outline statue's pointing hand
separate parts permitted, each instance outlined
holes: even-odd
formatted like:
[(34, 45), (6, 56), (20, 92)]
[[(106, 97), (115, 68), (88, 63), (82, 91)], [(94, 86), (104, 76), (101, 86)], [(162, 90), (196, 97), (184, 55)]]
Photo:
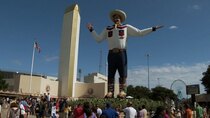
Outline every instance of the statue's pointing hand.
[(88, 30), (91, 32), (94, 30), (92, 25), (93, 24), (89, 23), (87, 25)]
[(163, 25), (160, 25), (156, 26), (156, 29), (159, 29), (165, 27)]
[(165, 26), (162, 25), (158, 25), (151, 28), (153, 28), (153, 31), (157, 31), (156, 30), (161, 28)]

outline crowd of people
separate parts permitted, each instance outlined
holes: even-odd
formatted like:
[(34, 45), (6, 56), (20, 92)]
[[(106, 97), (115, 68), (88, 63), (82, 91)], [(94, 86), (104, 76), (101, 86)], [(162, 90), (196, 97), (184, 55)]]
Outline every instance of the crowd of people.
[[(68, 99), (64, 98), (54, 99), (56, 98), (50, 98), (50, 94), (44, 95), (40, 97), (22, 97), (11, 99), (4, 99), (5, 102), (0, 102), (3, 103), (8, 103), (9, 105), (9, 109), (8, 109), (6, 118), (30, 118), (27, 116), (32, 115), (36, 116), (36, 118), (196, 118), (208, 118), (208, 116), (207, 107), (201, 107), (198, 103), (195, 108), (193, 108), (189, 105), (184, 103), (183, 107), (176, 108), (172, 106), (170, 108), (165, 106), (158, 106), (154, 111), (147, 109), (147, 105), (142, 105), (138, 107), (140, 108), (135, 108), (132, 102), (128, 100), (127, 102), (127, 106), (123, 108), (121, 106), (114, 108), (110, 102), (105, 103), (103, 107), (100, 107), (99, 105), (86, 101), (85, 102), (76, 104), (73, 106), (70, 105)], [(1, 104), (0, 107), (1, 109)]]

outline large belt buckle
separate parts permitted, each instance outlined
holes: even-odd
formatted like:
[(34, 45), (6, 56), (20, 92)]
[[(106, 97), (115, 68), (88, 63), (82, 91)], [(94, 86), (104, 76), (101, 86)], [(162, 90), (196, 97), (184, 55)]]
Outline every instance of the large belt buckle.
[(115, 53), (119, 53), (120, 51), (120, 49), (116, 48), (112, 49), (112, 52)]

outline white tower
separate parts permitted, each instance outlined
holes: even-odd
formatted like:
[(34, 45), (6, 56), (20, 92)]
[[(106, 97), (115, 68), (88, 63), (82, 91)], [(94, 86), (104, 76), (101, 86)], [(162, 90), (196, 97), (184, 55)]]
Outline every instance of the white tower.
[(74, 97), (75, 88), (75, 84), (77, 76), (78, 55), (79, 41), (80, 21), (79, 6), (76, 4), (67, 8), (64, 15), (63, 22), (61, 40), (61, 49), (60, 53), (59, 72), (58, 78), (59, 82), (59, 96), (63, 96)]

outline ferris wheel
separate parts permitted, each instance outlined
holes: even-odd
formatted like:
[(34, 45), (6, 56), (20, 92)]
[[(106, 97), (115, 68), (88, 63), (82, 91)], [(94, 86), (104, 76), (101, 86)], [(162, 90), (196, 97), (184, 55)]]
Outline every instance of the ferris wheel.
[(188, 95), (186, 93), (186, 84), (183, 80), (177, 79), (178, 80), (174, 80), (171, 85), (170, 89), (174, 91), (174, 92), (177, 96), (179, 100), (181, 100), (185, 98), (188, 98)]

